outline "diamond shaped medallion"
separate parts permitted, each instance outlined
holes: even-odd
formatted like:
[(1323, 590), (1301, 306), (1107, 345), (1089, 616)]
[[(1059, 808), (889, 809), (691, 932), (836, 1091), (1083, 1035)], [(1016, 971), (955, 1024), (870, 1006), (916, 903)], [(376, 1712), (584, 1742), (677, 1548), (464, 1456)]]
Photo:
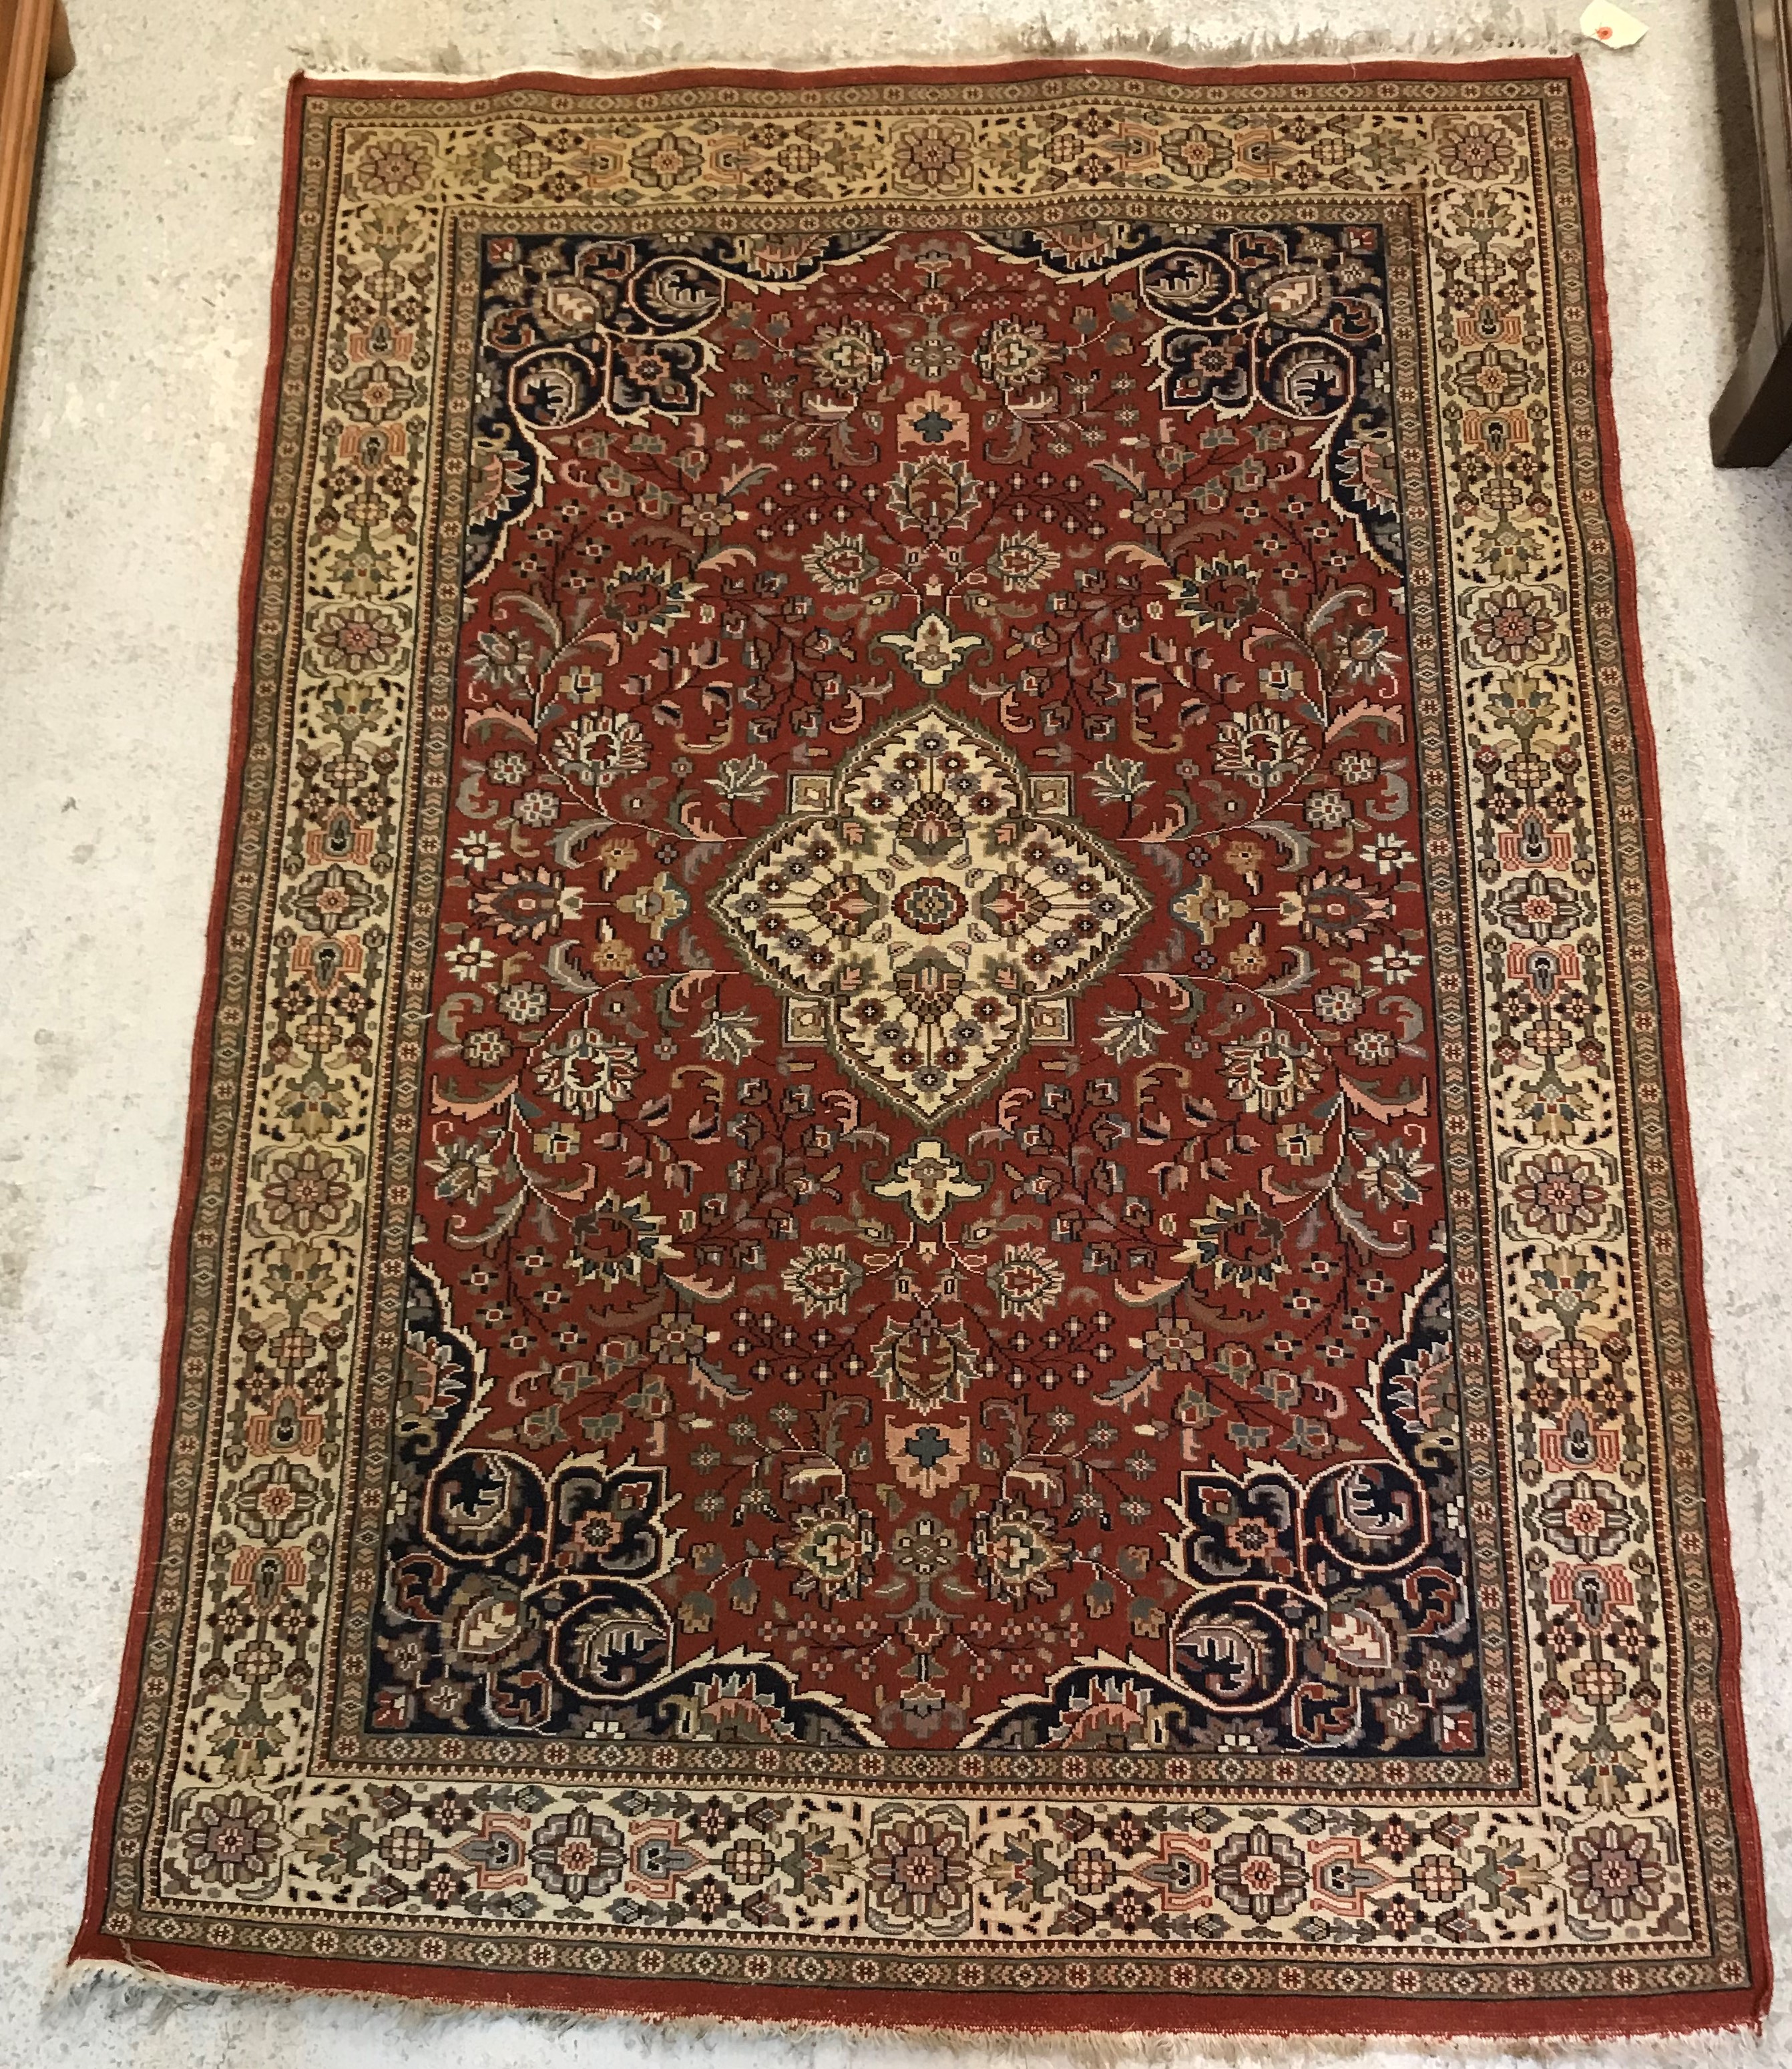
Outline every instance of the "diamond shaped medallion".
[(745, 967), (783, 998), (787, 1042), (826, 1044), (845, 1073), (884, 1104), (929, 1123), (964, 1110), (999, 1084), (1031, 1043), (1070, 1039), (1072, 1001), (1112, 965), (1149, 909), (1137, 878), (1110, 849), (1073, 820), (1071, 779), (1031, 773), (1006, 745), (954, 711), (934, 704), (902, 714), (867, 740), (833, 773), (793, 775), (786, 817), (743, 854), (725, 879), (713, 909)]

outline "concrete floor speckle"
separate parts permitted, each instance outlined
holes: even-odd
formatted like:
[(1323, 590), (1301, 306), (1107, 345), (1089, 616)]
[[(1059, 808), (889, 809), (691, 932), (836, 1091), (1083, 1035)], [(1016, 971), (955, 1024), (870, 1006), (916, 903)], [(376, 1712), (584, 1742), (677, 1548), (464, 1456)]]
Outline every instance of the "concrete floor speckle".
[[(62, 1992), (133, 1571), (234, 674), (237, 590), (265, 351), (285, 82), (294, 68), (451, 71), (998, 57), (1059, 47), (1195, 58), (1264, 39), (1311, 54), (1349, 36), (1374, 47), (1566, 48), (1578, 0), (1439, 10), (1426, 0), (1214, 0), (1166, 15), (1124, 0), (986, 0), (973, 13), (937, 0), (669, 0), (639, 12), (548, 0), (71, 0), (80, 66), (54, 100), (0, 520), (0, 703), (6, 891), (0, 903), (0, 1535), (9, 1549), (0, 1605), (0, 2065), (284, 2065), (786, 2064), (895, 2069), (949, 2057), (1044, 2064), (1068, 2054), (1050, 2043), (965, 2046), (427, 2014), (323, 1999), (182, 1998), (115, 1985)], [(1776, 1937), (1792, 1959), (1792, 1533), (1786, 1518), (1792, 1443), (1792, 461), (1763, 475), (1711, 469), (1704, 426), (1749, 303), (1749, 149), (1739, 106), (1729, 0), (1638, 0), (1654, 33), (1625, 56), (1591, 50), (1622, 440), (1685, 1014), (1687, 1070), (1745, 1638), (1744, 1687)], [(1206, 2050), (1197, 2038), (1092, 2047), (1081, 2059), (1414, 2062), (1437, 2053), (1282, 2043)], [(1587, 2062), (1792, 2062), (1792, 2006), (1763, 2040), (1553, 2051)]]

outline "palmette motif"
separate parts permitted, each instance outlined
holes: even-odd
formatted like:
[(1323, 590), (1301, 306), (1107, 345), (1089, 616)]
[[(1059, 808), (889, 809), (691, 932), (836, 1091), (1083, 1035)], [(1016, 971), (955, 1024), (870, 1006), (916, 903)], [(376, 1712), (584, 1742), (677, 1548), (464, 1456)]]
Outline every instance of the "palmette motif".
[(254, 690), (157, 1586), (111, 1853), (107, 1932), (163, 1945), (639, 1978), (914, 1989), (1553, 1998), (1748, 1988), (1635, 760), (1595, 416), (1573, 115), (1562, 76), (1252, 84), (1055, 73), (1014, 81), (304, 100), (298, 225), (253, 656)]

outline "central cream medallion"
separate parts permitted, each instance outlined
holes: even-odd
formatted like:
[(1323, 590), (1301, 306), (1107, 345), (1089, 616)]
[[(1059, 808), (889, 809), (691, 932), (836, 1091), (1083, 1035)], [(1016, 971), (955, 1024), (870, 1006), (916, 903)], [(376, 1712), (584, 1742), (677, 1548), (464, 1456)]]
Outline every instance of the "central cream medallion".
[(920, 1121), (933, 1121), (969, 1107), (999, 1084), (1031, 1044), (1070, 1040), (1072, 1001), (1112, 965), (1148, 911), (1148, 900), (1127, 866), (1072, 818), (1072, 778), (1029, 771), (1004, 745), (957, 713), (934, 704), (903, 714), (866, 740), (834, 772), (793, 773), (786, 818), (747, 849), (725, 878), (713, 909), (747, 968), (784, 998), (786, 1041), (827, 1046), (848, 1075), (881, 1101)]

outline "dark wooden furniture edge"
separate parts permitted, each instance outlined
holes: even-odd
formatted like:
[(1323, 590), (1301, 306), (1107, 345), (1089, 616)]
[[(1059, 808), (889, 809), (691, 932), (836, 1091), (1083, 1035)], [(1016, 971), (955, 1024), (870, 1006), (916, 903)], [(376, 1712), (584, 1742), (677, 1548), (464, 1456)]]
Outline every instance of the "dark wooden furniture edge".
[(1755, 329), (1709, 420), (1713, 459), (1721, 467), (1762, 467), (1770, 464), (1792, 441), (1792, 0), (1737, 0), (1760, 165), (1765, 235), (1761, 304)]
[(62, 0), (0, 0), (0, 434), (3, 434), (6, 404), (10, 397), (14, 342), (35, 178), (42, 104), (47, 80), (61, 77), (75, 61)]

